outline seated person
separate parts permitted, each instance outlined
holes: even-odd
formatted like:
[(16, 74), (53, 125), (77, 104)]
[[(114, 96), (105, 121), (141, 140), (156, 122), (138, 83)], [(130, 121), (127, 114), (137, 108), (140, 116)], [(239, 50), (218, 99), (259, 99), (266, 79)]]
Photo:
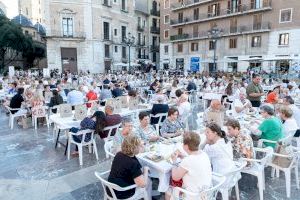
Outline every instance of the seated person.
[(121, 89), (119, 84), (115, 84), (115, 87), (112, 91), (112, 96), (115, 97), (115, 98), (123, 95), (123, 90)]
[[(59, 94), (57, 90), (53, 90), (52, 93), (53, 95), (50, 100), (49, 106), (50, 108), (55, 106), (58, 105), (63, 104), (63, 99), (61, 95)], [(57, 112), (57, 109), (52, 109), (52, 112), (55, 113)]]
[[(252, 133), (259, 136), (261, 137), (259, 138), (278, 142), (276, 141), (280, 140), (283, 136), (282, 132), (283, 130), (282, 123), (278, 117), (274, 116), (275, 112), (273, 107), (270, 106), (272, 105), (264, 105), (260, 107), (260, 113), (264, 119), (262, 123), (260, 124), (258, 128), (254, 127), (249, 127)], [(276, 144), (276, 143), (263, 142), (265, 146), (269, 146), (275, 148)]]
[(291, 108), (287, 106), (282, 106), (279, 110), (279, 115), (281, 119), (283, 122), (283, 131), (284, 137), (286, 137), (290, 135), (290, 134), (295, 135), (295, 134), (299, 127), (298, 126), (296, 121), (293, 117), (293, 112)]
[(112, 98), (112, 93), (110, 89), (109, 91), (109, 86), (107, 85), (103, 85), (103, 88), (101, 92), (100, 93), (100, 100), (103, 101), (107, 99)]
[(266, 100), (266, 103), (274, 104), (278, 103), (280, 90), (280, 86), (276, 86), (273, 90), (272, 92), (268, 93)]
[(28, 113), (27, 112), (27, 110), (22, 108), (21, 107), (22, 103), (23, 105), (24, 100), (23, 96), (24, 90), (24, 88), (18, 88), (17, 90), (17, 94), (14, 95), (11, 100), (10, 103), (9, 107), (13, 109), (20, 109), (18, 110), (14, 110), (10, 112), (13, 114), (20, 115)]
[[(137, 158), (136, 157), (140, 150), (141, 142), (138, 137), (134, 136), (128, 136), (123, 140), (121, 147), (121, 151), (117, 153), (113, 160), (110, 172), (108, 179), (109, 182), (119, 185), (121, 187), (126, 187), (135, 184), (139, 187), (144, 187), (149, 186), (150, 190), (152, 190), (150, 182), (147, 186), (146, 183), (146, 179), (149, 177), (145, 177), (141, 169), (142, 167)], [(127, 199), (131, 197), (135, 194), (135, 188), (130, 190), (125, 191), (119, 192), (121, 191), (115, 191), (116, 197), (119, 199)], [(110, 191), (106, 188), (108, 195), (111, 195)]]
[(73, 105), (80, 105), (84, 103), (84, 98), (83, 94), (79, 89), (77, 90), (73, 89), (75, 90), (70, 91), (67, 96), (67, 103)]
[[(167, 113), (169, 109), (169, 108), (168, 104), (165, 103), (163, 98), (159, 97), (158, 99), (157, 97), (157, 103), (153, 104), (153, 106), (151, 110), (151, 114), (154, 115), (162, 113)], [(159, 118), (153, 118), (152, 116), (151, 121), (152, 126), (153, 124), (157, 124), (159, 120)], [(164, 121), (165, 119), (165, 117), (163, 117), (161, 121)]]
[(160, 130), (160, 133), (162, 137), (169, 138), (178, 136), (182, 134), (183, 133), (184, 125), (178, 118), (179, 113), (177, 109), (175, 108), (170, 108), (168, 112), (168, 116), (166, 120), (164, 121)]
[(114, 153), (114, 154), (120, 151), (121, 149), (121, 145), (124, 139), (129, 135), (133, 135), (132, 131), (133, 129), (133, 124), (131, 120), (132, 119), (126, 118), (125, 117), (122, 121), (122, 129), (119, 129), (113, 138), (113, 146), (112, 153)]
[[(294, 103), (294, 101), (292, 97), (290, 96), (285, 96), (283, 99), (283, 105), (285, 105), (289, 107), (289, 109), (290, 107), (293, 113), (293, 116), (291, 116), (295, 119), (298, 126), (300, 128), (300, 110)], [(300, 135), (300, 129), (299, 129), (298, 129), (295, 134), (294, 137), (299, 137)]]
[[(234, 119), (229, 119), (226, 124), (228, 131), (227, 135), (230, 137), (233, 150), (233, 159), (237, 161), (242, 158), (254, 159), (253, 158), (253, 142), (251, 137), (247, 134), (242, 134), (241, 131), (241, 127), (239, 121), (238, 121)], [(248, 162), (247, 167), (250, 167), (252, 163), (252, 162)]]
[(181, 95), (178, 101), (177, 106), (178, 104), (179, 117), (182, 122), (186, 122), (188, 118), (191, 113), (191, 105), (189, 101), (188, 100), (188, 95), (186, 94), (182, 94), (184, 95)]
[[(98, 133), (102, 131), (105, 126), (105, 116), (104, 112), (100, 111), (96, 111), (91, 117), (87, 117), (82, 120), (80, 124), (80, 129), (74, 127), (70, 129), (70, 132), (76, 133), (79, 131), (88, 129), (95, 130), (95, 133)], [(77, 135), (79, 136), (73, 135), (73, 138), (75, 142), (80, 143), (82, 140), (82, 135)], [(85, 135), (85, 142), (87, 142), (91, 140), (91, 133), (89, 133)], [(75, 155), (78, 154), (78, 148), (76, 145), (76, 151), (71, 154)]]
[[(183, 148), (187, 154), (186, 156), (178, 150), (173, 153), (171, 157), (174, 163), (178, 157), (182, 159), (178, 167), (174, 167), (171, 172), (172, 180), (177, 181), (183, 180), (182, 187), (190, 192), (199, 193), (203, 190), (209, 188), (212, 183), (212, 173), (211, 164), (208, 155), (204, 152), (199, 149), (200, 142), (200, 138), (198, 134), (192, 132), (188, 132), (183, 134)], [(166, 199), (170, 199), (170, 193), (172, 193), (172, 188), (170, 188), (166, 194)], [(193, 197), (185, 196), (186, 199), (198, 199)]]
[(246, 90), (243, 88), (241, 88), (238, 96), (240, 97), (236, 99), (235, 99), (233, 103), (233, 110), (234, 116), (238, 116), (251, 110), (252, 110), (252, 106), (251, 102), (247, 99), (246, 98)]
[(213, 172), (218, 173), (223, 175), (230, 172), (231, 171), (235, 168), (235, 165), (233, 159), (233, 151), (231, 143), (228, 140), (224, 131), (221, 130), (220, 126), (215, 123), (211, 123), (206, 126), (205, 134), (206, 136), (206, 144), (204, 148), (204, 153), (205, 151), (208, 155), (212, 164)]
[(164, 101), (162, 102), (167, 102), (168, 100), (167, 96), (163, 93), (163, 89), (162, 88), (158, 88), (156, 91), (156, 93), (152, 95), (151, 103), (157, 103), (158, 101), (158, 99), (162, 99)]
[[(95, 92), (93, 87), (91, 86), (89, 86), (88, 90), (89, 88), (89, 90), (86, 95), (86, 100), (89, 101), (97, 100), (98, 98), (96, 92)], [(86, 104), (87, 108), (90, 108), (92, 105), (92, 103), (88, 103)]]
[(140, 115), (139, 116), (140, 124), (137, 129), (137, 136), (143, 140), (144, 141), (148, 142), (157, 141), (159, 138), (155, 129), (152, 125), (149, 124), (150, 119), (149, 118), (149, 114), (146, 112), (142, 112), (138, 114)]
[[(111, 106), (107, 106), (109, 105), (105, 106), (105, 113), (106, 115), (105, 120), (106, 124), (105, 122), (105, 127), (113, 126), (118, 124), (121, 123), (122, 119), (122, 117), (118, 114), (113, 114), (114, 108)], [(108, 131), (103, 131), (105, 132), (100, 132), (99, 134), (102, 139), (107, 137), (108, 135)], [(114, 135), (116, 131), (114, 129), (111, 134), (112, 137)]]
[(224, 122), (224, 110), (220, 101), (218, 100), (212, 100), (210, 106), (204, 112), (203, 118), (204, 122), (204, 124), (208, 124), (214, 122), (212, 123), (216, 123), (221, 127), (222, 127)]

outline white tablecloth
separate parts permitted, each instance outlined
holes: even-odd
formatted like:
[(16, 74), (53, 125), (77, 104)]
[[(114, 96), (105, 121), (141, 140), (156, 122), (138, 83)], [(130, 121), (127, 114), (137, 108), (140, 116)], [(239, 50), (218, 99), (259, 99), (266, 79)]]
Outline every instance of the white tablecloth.
[[(169, 163), (166, 159), (167, 158), (168, 159), (174, 151), (178, 149), (179, 150), (184, 153), (183, 146), (182, 148), (182, 143), (178, 142), (179, 143), (170, 144), (166, 144), (160, 143), (154, 144), (155, 148), (154, 147), (154, 151), (147, 152), (139, 154), (137, 157), (142, 165), (147, 166), (150, 168), (150, 175), (153, 175), (159, 179), (158, 191), (160, 192), (164, 192), (168, 191), (171, 174), (171, 172), (173, 165)], [(155, 151), (157, 154), (162, 155), (165, 159), (161, 161), (157, 162), (155, 162), (145, 157), (146, 155), (150, 153), (154, 153)], [(199, 134), (201, 139), (201, 143), (200, 146), (204, 144), (206, 140), (206, 136), (203, 134)]]
[(80, 128), (80, 124), (81, 120), (75, 120), (73, 116), (71, 117), (67, 117), (63, 118), (59, 115), (61, 114), (52, 114), (54, 115), (50, 115), (49, 119), (54, 123), (56, 124), (59, 129), (69, 129), (73, 127)]

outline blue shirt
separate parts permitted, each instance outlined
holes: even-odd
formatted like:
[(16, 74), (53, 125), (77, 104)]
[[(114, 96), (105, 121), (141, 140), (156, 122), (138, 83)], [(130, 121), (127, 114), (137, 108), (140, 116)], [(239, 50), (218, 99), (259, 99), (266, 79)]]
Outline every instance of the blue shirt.
[(79, 91), (78, 90), (74, 90), (70, 92), (69, 91), (67, 98), (67, 103), (71, 104), (72, 105), (79, 105), (84, 103), (84, 98), (83, 94)]

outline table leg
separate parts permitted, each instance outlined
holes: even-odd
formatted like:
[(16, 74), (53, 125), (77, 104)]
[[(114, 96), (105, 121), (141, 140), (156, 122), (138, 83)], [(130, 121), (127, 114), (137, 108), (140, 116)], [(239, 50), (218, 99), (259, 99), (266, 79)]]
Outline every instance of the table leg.
[(59, 141), (60, 133), (61, 130), (59, 129), (57, 136), (55, 147), (56, 149), (57, 147), (57, 145)]

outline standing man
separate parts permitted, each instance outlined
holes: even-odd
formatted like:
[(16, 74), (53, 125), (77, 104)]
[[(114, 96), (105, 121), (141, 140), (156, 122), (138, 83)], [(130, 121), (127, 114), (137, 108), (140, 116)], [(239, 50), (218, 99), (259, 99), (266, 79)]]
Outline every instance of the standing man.
[(264, 92), (262, 86), (260, 85), (261, 77), (257, 74), (253, 74), (252, 78), (252, 82), (248, 85), (246, 89), (247, 97), (250, 101), (253, 107), (260, 107), (261, 103), (261, 98), (264, 94)]

